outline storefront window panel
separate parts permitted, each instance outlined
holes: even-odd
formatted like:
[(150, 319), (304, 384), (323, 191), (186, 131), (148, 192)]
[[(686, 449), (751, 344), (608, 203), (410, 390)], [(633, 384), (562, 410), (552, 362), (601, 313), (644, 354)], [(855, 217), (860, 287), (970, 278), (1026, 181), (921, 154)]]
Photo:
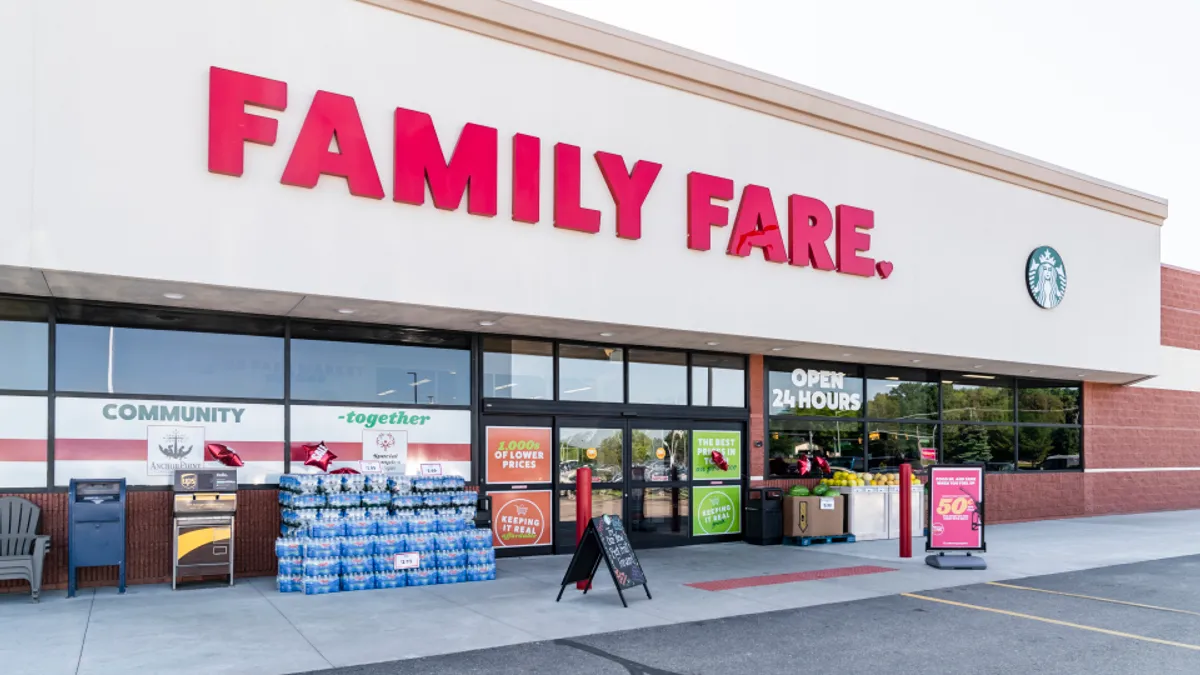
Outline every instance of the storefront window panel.
[(48, 311), (45, 305), (38, 303), (6, 299), (0, 301), (0, 389), (45, 391), (48, 387)]
[(560, 344), (559, 349), (559, 399), (566, 401), (607, 402), (624, 403), (624, 353), (621, 348), (566, 344)]
[(275, 337), (59, 323), (56, 330), (56, 386), (59, 391), (122, 394), (195, 396), (275, 399), (283, 398), (283, 339)]
[(769, 414), (774, 415), (791, 415), (805, 417), (861, 417), (863, 405), (863, 381), (856, 369), (820, 364), (799, 364), (792, 368), (786, 369), (772, 368), (769, 374)]
[(901, 463), (911, 462), (919, 466), (935, 463), (938, 457), (937, 446), (937, 424), (908, 424), (885, 422), (871, 422), (868, 427), (868, 470), (897, 469)]
[(657, 404), (662, 405), (687, 405), (687, 355), (683, 352), (679, 352), (639, 349), (629, 349), (629, 403)]
[(553, 400), (553, 343), (533, 340), (487, 337), (483, 341), (484, 357), (483, 397), (490, 398), (537, 400)]
[(48, 399), (44, 396), (0, 396), (0, 490), (7, 488), (45, 488), (47, 484), (47, 435)]
[(1019, 433), (1018, 470), (1064, 470), (1081, 469), (1081, 429), (1077, 427), (1021, 427)]
[(878, 368), (867, 369), (866, 416), (875, 419), (917, 420), (936, 420), (938, 415), (938, 383), (923, 372), (904, 369)]
[(742, 357), (725, 355), (692, 354), (692, 405), (704, 406), (745, 407), (745, 362)]
[(1014, 427), (1004, 425), (979, 425), (945, 424), (943, 430), (943, 463), (951, 464), (972, 463), (985, 463), (987, 471), (1011, 471), (1015, 470), (1014, 455)]
[(863, 423), (842, 420), (830, 421), (811, 421), (775, 419), (770, 421), (768, 454), (768, 475), (779, 477), (798, 477), (800, 473), (798, 461), (803, 455), (825, 456), (832, 467), (861, 471), (864, 466), (863, 441)]
[(465, 349), (448, 349), (422, 346), (294, 339), (291, 345), (292, 378), (291, 397), (296, 400), (386, 403), (417, 405), (470, 405), (470, 351)]
[(949, 377), (943, 380), (943, 419), (959, 421), (1013, 422), (1013, 389), (1011, 380), (997, 376), (968, 374), (963, 376)]
[(1035, 383), (1022, 380), (1018, 392), (1018, 422), (1053, 424), (1081, 424), (1081, 387), (1077, 385), (1058, 385), (1050, 383)]
[(593, 483), (604, 483), (619, 482), (623, 480), (623, 433), (622, 429), (606, 428), (560, 428), (559, 433), (559, 479), (561, 483), (575, 484), (578, 468), (591, 467)]
[(636, 429), (632, 430), (632, 458), (631, 479), (636, 482), (662, 482), (687, 480), (688, 476), (689, 436), (688, 431), (681, 429)]

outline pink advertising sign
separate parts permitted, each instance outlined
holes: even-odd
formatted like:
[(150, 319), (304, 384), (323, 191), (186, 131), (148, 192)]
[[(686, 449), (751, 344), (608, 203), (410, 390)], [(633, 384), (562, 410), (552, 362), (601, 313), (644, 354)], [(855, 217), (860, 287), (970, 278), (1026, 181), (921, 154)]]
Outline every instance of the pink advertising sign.
[(979, 466), (935, 466), (930, 468), (929, 531), (927, 550), (952, 550), (975, 551), (986, 550), (983, 531), (984, 525), (982, 508), (984, 484), (984, 468)]

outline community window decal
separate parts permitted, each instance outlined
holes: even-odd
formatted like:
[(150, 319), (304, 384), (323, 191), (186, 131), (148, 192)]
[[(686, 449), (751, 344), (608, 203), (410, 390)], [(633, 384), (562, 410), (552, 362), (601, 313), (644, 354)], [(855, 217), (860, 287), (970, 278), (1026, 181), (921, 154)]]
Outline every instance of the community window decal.
[(300, 405), (291, 407), (291, 458), (293, 472), (316, 471), (311, 467), (304, 466), (305, 454), (304, 446), (322, 444), (334, 457), (327, 469), (350, 468), (358, 469), (362, 461), (379, 462), (385, 470), (415, 475), (420, 471), (422, 464), (439, 464), (444, 474), (458, 475), (471, 480), (471, 419), (469, 410), (393, 408), (374, 408)]
[(175, 469), (222, 468), (236, 470), (240, 484), (275, 483), (284, 468), (284, 407), (280, 405), (191, 401), (73, 398), (64, 397), (56, 400), (55, 476), (57, 484), (64, 485), (72, 478), (126, 478), (131, 485), (169, 485)]

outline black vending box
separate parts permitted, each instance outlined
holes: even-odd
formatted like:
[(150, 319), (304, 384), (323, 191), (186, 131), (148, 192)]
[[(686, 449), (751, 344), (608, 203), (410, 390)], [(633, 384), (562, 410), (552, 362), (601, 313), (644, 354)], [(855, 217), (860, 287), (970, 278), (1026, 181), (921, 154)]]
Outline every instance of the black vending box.
[(781, 545), (783, 536), (782, 490), (777, 488), (753, 488), (748, 491), (747, 504), (745, 510), (745, 542), (756, 545)]

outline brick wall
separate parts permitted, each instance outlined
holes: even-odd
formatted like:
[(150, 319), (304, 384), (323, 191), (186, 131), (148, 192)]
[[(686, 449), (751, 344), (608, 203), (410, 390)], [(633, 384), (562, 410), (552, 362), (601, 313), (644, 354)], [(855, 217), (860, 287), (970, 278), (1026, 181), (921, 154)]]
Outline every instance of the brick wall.
[(1161, 341), (1163, 345), (1196, 350), (1200, 350), (1200, 273), (1164, 266), (1161, 270), (1162, 287), (1161, 296)]
[[(127, 522), (126, 563), (127, 583), (169, 583), (171, 574), (172, 526), (169, 490), (131, 491), (127, 493), (126, 518)], [(241, 490), (235, 524), (235, 570), (237, 577), (275, 575), (274, 541), (279, 532), (279, 514), (277, 490)], [(12, 495), (30, 500), (42, 508), (41, 533), (51, 535), (51, 551), (47, 559), (43, 579), (44, 589), (66, 589), (68, 573), (68, 495), (63, 492)], [(78, 583), (82, 587), (116, 585), (118, 577), (117, 567), (105, 568), (87, 568), (80, 571)], [(0, 581), (0, 592), (28, 592), (28, 583), (21, 581)]]

